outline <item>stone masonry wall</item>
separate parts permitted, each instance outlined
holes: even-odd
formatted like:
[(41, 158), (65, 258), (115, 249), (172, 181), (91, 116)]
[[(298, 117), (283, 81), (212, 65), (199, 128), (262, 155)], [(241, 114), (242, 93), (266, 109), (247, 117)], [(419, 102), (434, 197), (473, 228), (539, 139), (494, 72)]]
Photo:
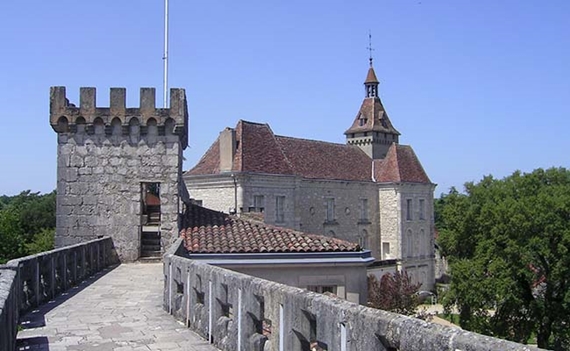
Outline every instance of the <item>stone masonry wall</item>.
[(111, 108), (96, 108), (95, 97), (95, 88), (81, 88), (79, 108), (67, 101), (64, 87), (52, 87), (50, 99), (50, 123), (58, 135), (57, 212), (56, 246), (61, 247), (104, 236), (112, 236), (121, 261), (134, 261), (140, 256), (142, 199), (142, 182), (160, 183), (161, 227), (162, 249), (166, 248), (176, 239), (178, 231), (179, 195), (179, 184), (181, 180), (182, 152), (187, 144), (187, 110), (184, 89), (170, 89), (171, 109), (155, 109), (155, 92), (153, 88), (141, 88), (141, 108), (125, 108), (125, 88), (111, 88)]
[(362, 351), (377, 350), (421, 351), (476, 351), (493, 350), (530, 351), (536, 348), (465, 331), (461, 329), (434, 324), (417, 319), (359, 305), (340, 299), (261, 279), (195, 261), (176, 255), (176, 247), (181, 248), (180, 240), (164, 258), (164, 278), (165, 286), (163, 304), (164, 309), (189, 328), (201, 335), (222, 350), (265, 350), (272, 351), (283, 350), (294, 351), (309, 350), (311, 344), (317, 344), (321, 349)]

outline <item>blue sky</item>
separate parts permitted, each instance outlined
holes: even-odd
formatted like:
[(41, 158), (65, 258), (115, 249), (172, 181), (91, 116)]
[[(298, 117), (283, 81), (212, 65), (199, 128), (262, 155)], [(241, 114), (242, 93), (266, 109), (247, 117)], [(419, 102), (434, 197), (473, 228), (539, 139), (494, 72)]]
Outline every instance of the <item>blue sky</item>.
[[(368, 65), (368, 31), (372, 31), (376, 74), (381, 82), (380, 95), (394, 125), (402, 134), (400, 143), (412, 145), (433, 182), (438, 183), (437, 195), (465, 182), (478, 180), (488, 173), (502, 178), (516, 170), (529, 171), (539, 167), (569, 166), (570, 132), (570, 0), (459, 0), (291, 1), (231, 0), (205, 1), (170, 0), (170, 86), (186, 88), (190, 115), (190, 146), (185, 152), (185, 170), (193, 166), (225, 126), (234, 126), (239, 119), (268, 123), (276, 134), (342, 143), (363, 98), (363, 83)], [(108, 105), (108, 87), (126, 87), (129, 108), (138, 106), (138, 87), (157, 86), (157, 104), (161, 105), (163, 29), (163, 0), (56, 0), (1, 1), (0, 6), (0, 37), (3, 48), (0, 60), (1, 152), (0, 194), (16, 194), (25, 189), (47, 192), (56, 187), (56, 136), (49, 125), (49, 86), (64, 85), (71, 101), (78, 103), (79, 86), (97, 86), (98, 106)]]

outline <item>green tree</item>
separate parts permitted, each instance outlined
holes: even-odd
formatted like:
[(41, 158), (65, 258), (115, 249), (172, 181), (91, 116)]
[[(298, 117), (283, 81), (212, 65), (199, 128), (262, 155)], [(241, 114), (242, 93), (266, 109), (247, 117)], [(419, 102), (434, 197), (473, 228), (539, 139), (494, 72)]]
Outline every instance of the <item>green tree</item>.
[(19, 215), (15, 209), (5, 208), (0, 211), (0, 264), (5, 264), (8, 260), (22, 256), (25, 251), (24, 246), (23, 233), (18, 223), (18, 219)]
[(56, 195), (54, 191), (48, 194), (32, 193), (29, 189), (15, 196), (0, 196), (0, 263), (3, 263), (11, 259), (52, 249), (54, 240), (55, 226)]
[(439, 204), (438, 239), (442, 252), (449, 260), (452, 279), (449, 292), (444, 302), (447, 308), (456, 305), (460, 313), (460, 323), (463, 328), (524, 343), (535, 333), (539, 347), (563, 350), (570, 348), (570, 240), (570, 171), (563, 168), (553, 168), (545, 170), (541, 169), (525, 174), (517, 171), (510, 176), (500, 180), (487, 176), (478, 183), (465, 183), (465, 195), (452, 191), (438, 199)]

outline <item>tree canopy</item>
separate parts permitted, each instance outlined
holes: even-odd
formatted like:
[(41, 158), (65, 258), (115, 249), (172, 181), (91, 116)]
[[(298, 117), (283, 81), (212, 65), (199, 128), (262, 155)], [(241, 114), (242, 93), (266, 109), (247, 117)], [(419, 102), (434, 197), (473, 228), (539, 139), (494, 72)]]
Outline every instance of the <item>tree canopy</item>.
[(47, 194), (32, 193), (29, 189), (15, 196), (0, 196), (0, 263), (4, 263), (11, 259), (52, 249), (54, 244), (56, 196), (55, 191)]
[(397, 271), (393, 273), (385, 273), (379, 281), (374, 275), (368, 275), (368, 306), (375, 308), (394, 312), (406, 315), (414, 315), (416, 312), (416, 308), (419, 304), (417, 293), (422, 283), (412, 283), (411, 277), (404, 271)]
[(451, 281), (450, 290), (444, 301), (446, 307), (456, 306), (460, 313), (460, 323), (463, 328), (524, 343), (535, 334), (538, 346), (558, 350), (570, 349), (570, 171), (563, 168), (551, 168), (546, 170), (538, 169), (530, 173), (517, 172), (501, 180), (486, 175), (479, 183), (466, 183), (464, 195), (453, 189), (436, 200), (436, 225), (439, 234), (438, 242), (450, 265)]

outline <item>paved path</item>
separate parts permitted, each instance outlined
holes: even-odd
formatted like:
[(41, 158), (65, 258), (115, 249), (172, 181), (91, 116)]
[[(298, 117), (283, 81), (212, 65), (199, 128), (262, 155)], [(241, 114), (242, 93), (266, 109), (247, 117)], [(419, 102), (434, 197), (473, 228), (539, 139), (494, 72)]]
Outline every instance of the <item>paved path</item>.
[(66, 350), (89, 351), (153, 351), (170, 350), (193, 351), (210, 351), (217, 350), (196, 334), (186, 328), (162, 309), (163, 276), (161, 263), (135, 264), (122, 264), (114, 269), (105, 271), (35, 311), (25, 316), (22, 323), (26, 329), (18, 332), (19, 350), (61, 351)]

